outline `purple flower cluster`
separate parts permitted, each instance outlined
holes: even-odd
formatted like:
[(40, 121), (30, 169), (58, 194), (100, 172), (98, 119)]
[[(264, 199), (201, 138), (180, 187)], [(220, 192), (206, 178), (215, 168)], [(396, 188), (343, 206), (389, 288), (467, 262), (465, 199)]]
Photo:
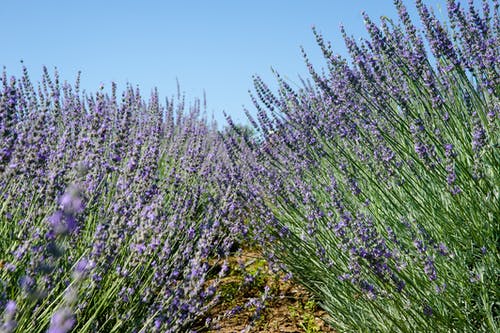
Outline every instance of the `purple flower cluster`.
[[(414, 25), (403, 2), (395, 0), (399, 22), (382, 17), (380, 25), (364, 14), (369, 39), (358, 41), (341, 28), (350, 59), (345, 59), (335, 53), (317, 30), (312, 29), (327, 63), (327, 70), (316, 71), (303, 50), (304, 57), (312, 79), (295, 91), (277, 74), (279, 90), (274, 94), (259, 77), (254, 80), (256, 97), (257, 119), (249, 119), (259, 134), (260, 145), (253, 151), (254, 167), (248, 167), (253, 179), (259, 179), (250, 192), (260, 217), (255, 230), (263, 235), (261, 240), (273, 257), (320, 298), (332, 316), (332, 322), (341, 330), (375, 329), (378, 315), (384, 316), (396, 332), (418, 327), (422, 330), (450, 330), (466, 326), (473, 330), (495, 329), (497, 323), (493, 318), (495, 310), (483, 308), (484, 302), (494, 303), (495, 275), (500, 263), (492, 257), (478, 259), (482, 247), (497, 243), (499, 202), (499, 118), (497, 113), (500, 105), (499, 29), (498, 1), (483, 1), (480, 11), (471, 0), (466, 10), (453, 0), (447, 1), (449, 24), (442, 23), (424, 1), (416, 0), (416, 7), (422, 24), (420, 29)], [(486, 302), (477, 289), (460, 287), (455, 281), (467, 281), (468, 277), (485, 267), (490, 279), (482, 279), (489, 298)], [(454, 306), (457, 297), (470, 304), (472, 311)], [(452, 312), (459, 320), (452, 322), (445, 320)], [(337, 321), (338, 313), (350, 314)], [(480, 316), (485, 324), (473, 323)], [(343, 301), (336, 300), (337, 295), (345, 295)]]
[(5, 333), (9, 333), (14, 332), (17, 326), (17, 323), (15, 319), (16, 314), (17, 310), (17, 305), (15, 301), (10, 300), (6, 303), (2, 321), (0, 321), (1, 325), (0, 328), (0, 332)]
[[(52, 77), (46, 69), (37, 90), (31, 82), (25, 67), (21, 79), (8, 79), (5, 71), (2, 78), (3, 88), (0, 94), (0, 194), (4, 200), (0, 214), (6, 235), (12, 235), (11, 242), (0, 241), (1, 260), (10, 271), (0, 271), (0, 306), (6, 305), (8, 294), (23, 311), (15, 318), (8, 312), (4, 325), (6, 330), (17, 322), (18, 329), (25, 331), (67, 332), (82, 329), (138, 331), (172, 332), (187, 329), (215, 303), (217, 275), (211, 269), (227, 255), (244, 229), (243, 183), (240, 168), (229, 155), (232, 145), (207, 118), (199, 100), (188, 106), (180, 94), (161, 105), (158, 91), (153, 91), (149, 100), (144, 100), (139, 90), (128, 86), (118, 101), (115, 84), (108, 95), (102, 86), (94, 95), (80, 93), (79, 77), (74, 85), (60, 82), (57, 70)], [(29, 326), (35, 322), (41, 323), (39, 327)]]
[[(448, 24), (441, 22), (423, 0), (415, 0), (422, 28), (415, 27), (402, 0), (393, 0), (400, 19), (396, 22), (384, 17), (379, 24), (363, 13), (368, 39), (359, 41), (340, 28), (350, 59), (341, 58), (314, 28), (313, 32), (328, 67), (319, 73), (302, 50), (312, 80), (302, 80), (302, 88), (296, 90), (276, 72), (279, 89), (275, 94), (258, 75), (254, 79), (255, 117), (246, 109), (252, 128), (235, 124), (228, 115), (224, 131), (208, 121), (201, 100), (188, 105), (180, 93), (161, 104), (157, 89), (145, 100), (138, 89), (129, 85), (119, 98), (114, 83), (109, 94), (102, 85), (94, 94), (81, 93), (79, 74), (74, 85), (61, 81), (56, 70), (52, 76), (45, 67), (39, 86), (33, 85), (25, 67), (21, 78), (9, 78), (4, 69), (0, 93), (0, 308), (3, 312), (0, 331), (61, 332), (77, 331), (176, 332), (189, 330), (218, 300), (217, 284), (227, 271), (227, 255), (246, 240), (261, 245), (273, 268), (280, 268), (315, 294), (339, 331), (484, 331), (497, 329), (498, 238), (500, 149), (500, 47), (498, 1), (483, 0), (479, 10), (471, 0), (466, 9), (454, 0), (447, 0)], [(266, 289), (261, 299), (252, 299), (246, 304), (260, 314), (270, 291)], [(247, 284), (255, 277), (246, 275)]]

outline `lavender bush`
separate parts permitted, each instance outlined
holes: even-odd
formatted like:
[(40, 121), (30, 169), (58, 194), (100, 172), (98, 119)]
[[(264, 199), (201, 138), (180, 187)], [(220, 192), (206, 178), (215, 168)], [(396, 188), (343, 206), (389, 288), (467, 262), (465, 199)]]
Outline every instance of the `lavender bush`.
[[(243, 241), (259, 241), (273, 268), (281, 268), (311, 291), (330, 316), (330, 323), (339, 331), (422, 332), (474, 332), (499, 330), (500, 142), (500, 21), (498, 0), (483, 0), (479, 10), (471, 0), (466, 8), (452, 0), (447, 0), (448, 22), (441, 22), (421, 0), (415, 0), (422, 28), (415, 27), (401, 0), (394, 1), (400, 19), (396, 22), (384, 17), (378, 25), (364, 15), (369, 38), (359, 43), (340, 28), (351, 59), (339, 57), (318, 31), (313, 31), (329, 67), (318, 73), (303, 52), (311, 77), (300, 89), (293, 89), (276, 73), (280, 91), (275, 95), (259, 77), (254, 77), (256, 117), (248, 116), (256, 133), (231, 121), (223, 132), (206, 119), (200, 100), (188, 106), (180, 94), (162, 104), (156, 89), (146, 101), (138, 89), (128, 86), (119, 99), (114, 83), (107, 94), (102, 86), (93, 95), (80, 91), (79, 76), (74, 84), (61, 83), (57, 71), (51, 76), (45, 68), (40, 84), (33, 85), (25, 67), (20, 78), (9, 78), (3, 70), (0, 98), (0, 332), (185, 332), (204, 325), (199, 323), (218, 300), (218, 283), (228, 267), (227, 254)], [(260, 314), (270, 290), (265, 287), (261, 299), (253, 298), (246, 304)]]
[(341, 28), (351, 60), (337, 56), (318, 31), (314, 31), (328, 65), (328, 71), (317, 73), (304, 54), (312, 79), (297, 92), (278, 76), (280, 91), (275, 95), (259, 78), (255, 79), (257, 119), (251, 120), (264, 139), (256, 155), (260, 166), (254, 172), (268, 181), (256, 185), (255, 204), (262, 208), (261, 230), (271, 233), (263, 237), (264, 245), (294, 278), (314, 293), (330, 316), (330, 322), (338, 331), (395, 332), (458, 332), (499, 331), (498, 279), (500, 271), (499, 237), (500, 233), (500, 80), (499, 53), (500, 47), (498, 1), (482, 1), (482, 9), (477, 9), (471, 0), (467, 10), (452, 0), (448, 0), (449, 23), (440, 22), (429, 7), (419, 0), (415, 1), (422, 24), (422, 30), (416, 29), (401, 0), (394, 0), (400, 16), (398, 23), (384, 17), (379, 27), (365, 14), (369, 39), (358, 43)]
[(93, 95), (79, 92), (79, 78), (75, 85), (60, 82), (57, 72), (51, 77), (46, 69), (41, 82), (35, 89), (25, 68), (21, 79), (8, 78), (4, 69), (0, 99), (0, 196), (0, 331), (5, 332), (169, 332), (188, 331), (217, 300), (217, 275), (214, 269), (223, 260), (240, 232), (240, 204), (236, 195), (238, 173), (228, 157), (228, 151), (215, 125), (210, 125), (202, 113), (200, 101), (188, 106), (181, 95), (161, 106), (156, 90), (146, 102), (138, 90), (129, 86), (118, 101), (114, 84), (109, 95), (101, 88)]

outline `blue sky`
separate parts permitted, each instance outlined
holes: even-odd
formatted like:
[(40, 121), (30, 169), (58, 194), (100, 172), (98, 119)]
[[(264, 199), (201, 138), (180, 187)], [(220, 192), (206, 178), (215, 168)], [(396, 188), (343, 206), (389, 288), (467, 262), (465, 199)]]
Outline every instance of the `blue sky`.
[[(39, 80), (42, 66), (46, 65), (50, 70), (57, 66), (63, 80), (73, 82), (78, 71), (82, 70), (82, 87), (92, 93), (102, 83), (107, 88), (113, 80), (121, 90), (128, 81), (148, 95), (153, 87), (158, 87), (161, 97), (169, 97), (176, 93), (176, 78), (189, 99), (200, 97), (206, 92), (208, 110), (219, 122), (223, 122), (223, 109), (238, 122), (245, 122), (243, 106), (254, 110), (247, 91), (252, 88), (252, 75), (258, 74), (273, 86), (271, 67), (293, 82), (297, 82), (298, 75), (307, 77), (305, 65), (300, 53), (300, 45), (305, 48), (316, 67), (323, 67), (323, 61), (311, 30), (313, 24), (331, 42), (339, 53), (344, 54), (345, 48), (338, 29), (342, 22), (351, 35), (365, 36), (361, 13), (362, 9), (375, 19), (383, 15), (395, 18), (396, 13), (391, 0), (362, 1), (358, 0), (280, 0), (254, 0), (250, 1), (228, 0), (130, 1), (124, 0), (93, 1), (3, 1), (0, 12), (3, 46), (0, 55), (0, 65), (6, 66), (8, 74), (19, 76), (22, 58), (34, 82)], [(445, 0), (431, 0), (426, 2), (435, 8), (445, 8)], [(410, 11), (414, 13), (412, 2), (407, 1)]]

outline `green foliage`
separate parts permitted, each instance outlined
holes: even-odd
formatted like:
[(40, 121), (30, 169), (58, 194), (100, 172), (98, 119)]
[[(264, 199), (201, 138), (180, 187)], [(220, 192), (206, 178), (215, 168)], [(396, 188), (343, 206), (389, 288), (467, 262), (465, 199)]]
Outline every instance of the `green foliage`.
[(308, 300), (305, 304), (301, 304), (297, 306), (289, 306), (288, 309), (290, 313), (292, 320), (299, 320), (299, 327), (301, 327), (305, 333), (320, 333), (321, 329), (316, 322), (314, 312), (317, 308), (317, 303), (313, 300)]
[[(380, 32), (365, 17), (372, 40), (360, 47), (345, 36), (355, 64), (351, 68), (336, 58), (318, 34), (317, 39), (329, 61), (331, 76), (323, 77), (313, 72), (317, 87), (284, 96), (291, 135), (308, 140), (285, 152), (301, 154), (305, 161), (297, 166), (285, 159), (274, 158), (271, 162), (283, 176), (279, 195), (265, 199), (278, 224), (267, 227), (275, 235), (268, 244), (277, 258), (293, 276), (317, 296), (322, 307), (329, 313), (332, 324), (337, 330), (370, 332), (457, 331), (470, 332), (498, 330), (500, 310), (498, 300), (500, 268), (499, 240), (500, 230), (500, 149), (499, 86), (489, 88), (480, 69), (468, 71), (450, 56), (436, 53), (437, 62), (432, 66), (426, 58), (420, 62), (423, 71), (411, 67), (415, 60), (403, 53), (397, 37), (404, 38), (399, 26), (391, 30), (385, 24)], [(436, 49), (447, 43), (443, 36), (429, 35), (429, 41)], [(498, 82), (498, 73), (491, 68), (487, 82)], [(339, 91), (332, 91), (329, 85), (337, 87)]]
[[(298, 190), (287, 196), (281, 196), (269, 202), (281, 228), (290, 232), (274, 246), (274, 252), (299, 281), (319, 297), (321, 306), (329, 312), (332, 325), (341, 331), (357, 330), (365, 332), (460, 331), (464, 332), (493, 331), (498, 327), (498, 290), (500, 271), (499, 242), (500, 194), (500, 137), (498, 119), (491, 123), (484, 119), (484, 127), (488, 129), (488, 141), (479, 153), (473, 150), (470, 126), (465, 120), (473, 109), (482, 120), (495, 97), (475, 90), (463, 72), (456, 70), (450, 72), (448, 79), (452, 86), (445, 98), (448, 102), (443, 107), (451, 118), (445, 122), (427, 106), (428, 96), (419, 93), (424, 83), (413, 80), (408, 74), (408, 83), (415, 92), (404, 117), (400, 116), (399, 106), (395, 103), (384, 109), (372, 108), (372, 112), (384, 113), (393, 122), (394, 132), (381, 132), (383, 138), (381, 142), (395, 152), (396, 158), (386, 164), (365, 158), (372, 148), (347, 139), (334, 141), (325, 138), (320, 131), (315, 134), (323, 147), (321, 154), (315, 149), (309, 150), (315, 160), (315, 166), (301, 172), (291, 183), (310, 184), (311, 191), (306, 195)], [(432, 161), (422, 161), (414, 150), (414, 140), (409, 131), (412, 118), (427, 118), (425, 136), (433, 144), (436, 154)], [(455, 194), (447, 183), (446, 149), (443, 143), (453, 144), (457, 153), (454, 163), (456, 178), (454, 185), (462, 190)], [(370, 134), (360, 128), (360, 136), (367, 141)], [(460, 96), (473, 96), (466, 103)], [(353, 178), (359, 190), (352, 191)], [(380, 258), (376, 258), (376, 251), (383, 251)], [(368, 100), (373, 97), (361, 95)], [(429, 129), (440, 128), (439, 132)]]

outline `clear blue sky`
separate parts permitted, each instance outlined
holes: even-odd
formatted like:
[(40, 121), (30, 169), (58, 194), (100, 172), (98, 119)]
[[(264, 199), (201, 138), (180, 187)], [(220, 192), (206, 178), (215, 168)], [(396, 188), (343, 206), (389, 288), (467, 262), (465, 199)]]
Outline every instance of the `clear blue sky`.
[[(229, 113), (236, 121), (245, 122), (243, 106), (254, 110), (247, 91), (252, 88), (252, 75), (258, 74), (270, 83), (274, 82), (271, 67), (292, 81), (297, 81), (298, 75), (308, 77), (299, 47), (304, 46), (314, 64), (319, 68), (324, 64), (310, 27), (314, 24), (341, 54), (346, 52), (339, 31), (340, 22), (344, 24), (349, 33), (356, 36), (365, 36), (361, 13), (363, 9), (377, 21), (382, 14), (395, 19), (396, 13), (391, 0), (307, 0), (253, 0), (249, 1), (227, 0), (129, 1), (125, 0), (45, 1), (2, 1), (0, 15), (3, 29), (0, 65), (6, 66), (9, 74), (19, 76), (22, 58), (35, 82), (39, 80), (42, 66), (46, 65), (50, 69), (57, 66), (63, 80), (73, 82), (78, 71), (82, 70), (82, 87), (92, 93), (102, 83), (109, 88), (111, 80), (117, 82), (120, 90), (129, 82), (140, 87), (148, 95), (153, 87), (158, 87), (161, 97), (171, 97), (176, 91), (176, 77), (189, 99), (202, 96), (206, 91), (209, 114), (213, 112), (218, 122), (223, 122), (222, 111)], [(436, 8), (445, 8), (445, 0), (430, 0), (425, 2)], [(415, 13), (413, 2), (406, 0), (411, 12)]]

